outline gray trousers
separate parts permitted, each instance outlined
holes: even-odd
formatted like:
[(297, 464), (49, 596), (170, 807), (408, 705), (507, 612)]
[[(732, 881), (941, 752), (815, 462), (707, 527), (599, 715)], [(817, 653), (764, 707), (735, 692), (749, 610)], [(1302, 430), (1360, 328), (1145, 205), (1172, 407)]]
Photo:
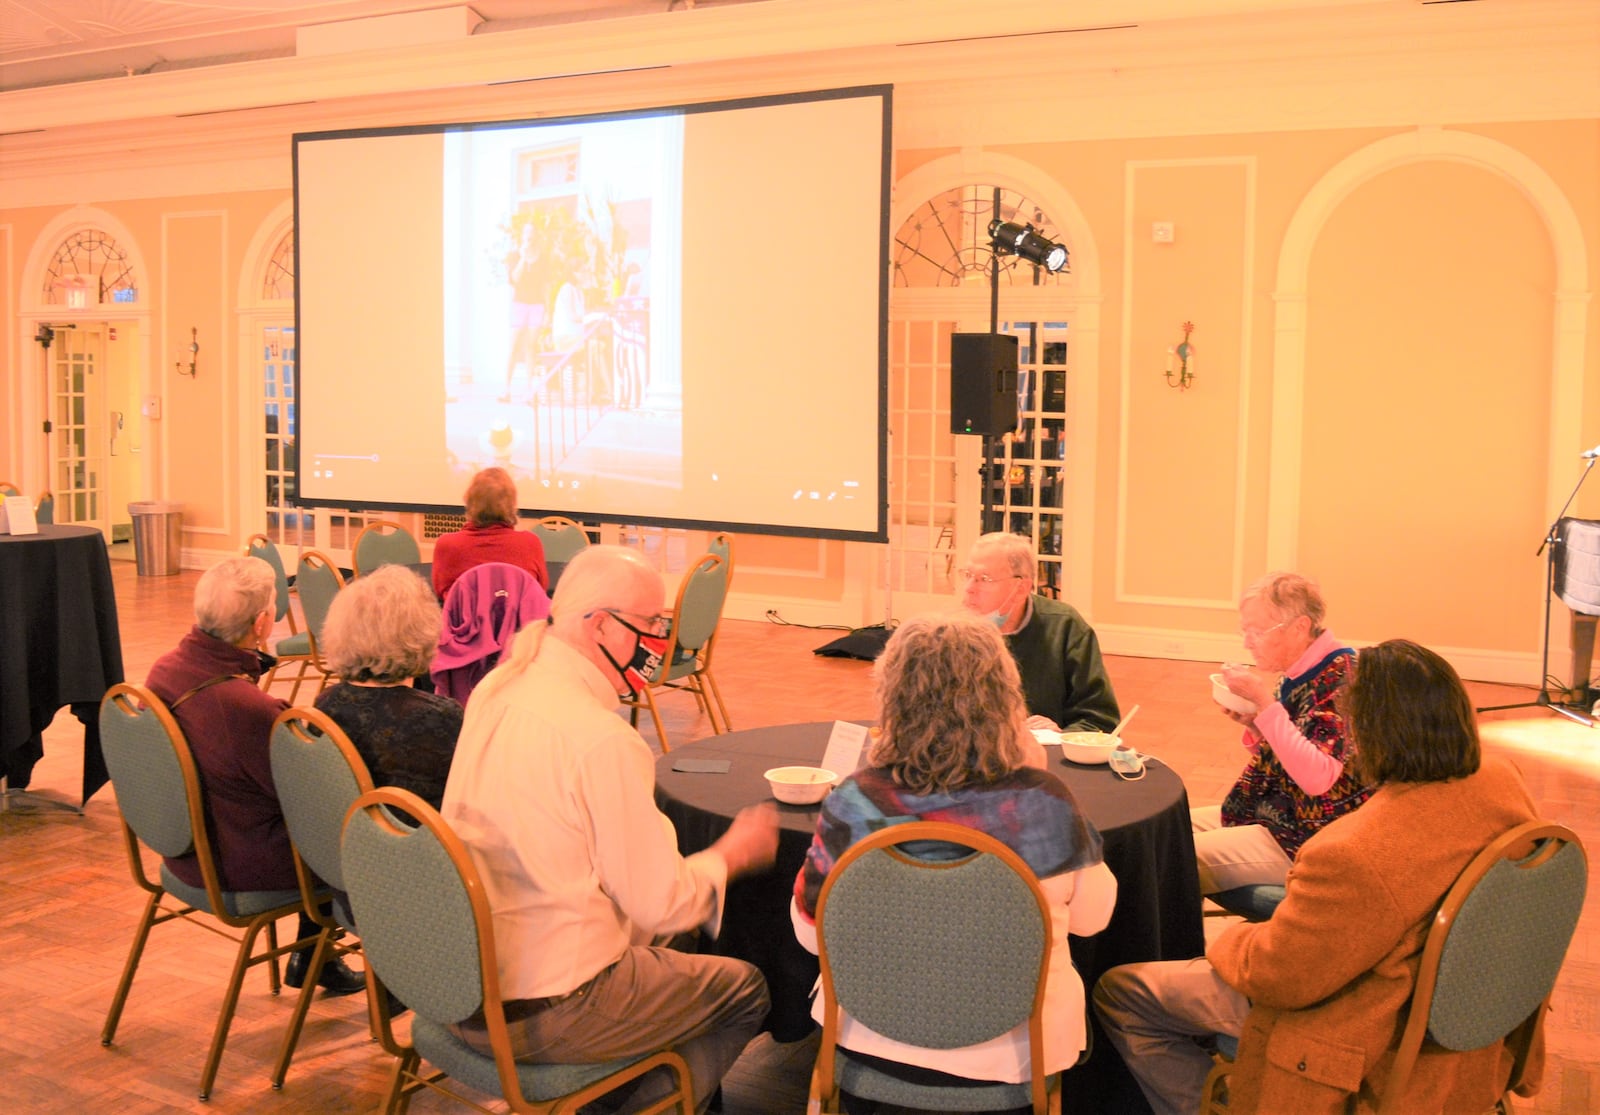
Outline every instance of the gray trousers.
[(1212, 1065), (1211, 1055), (1196, 1041), (1220, 1034), (1238, 1036), (1249, 1010), (1249, 1001), (1222, 980), (1207, 959), (1136, 963), (1113, 968), (1102, 975), (1093, 992), (1093, 1003), (1107, 1036), (1138, 1083), (1156, 1115), (1194, 1115), (1199, 1110), (1205, 1079)]
[[(704, 1111), (723, 1077), (764, 1022), (771, 1003), (763, 975), (749, 963), (727, 957), (689, 954), (661, 947), (634, 947), (575, 995), (527, 1017), (508, 1023), (512, 1048), (518, 1060), (533, 1063), (594, 1063), (673, 1048), (689, 1066), (698, 1111)], [(671, 1091), (664, 1072), (649, 1073), (615, 1111), (635, 1111)]]

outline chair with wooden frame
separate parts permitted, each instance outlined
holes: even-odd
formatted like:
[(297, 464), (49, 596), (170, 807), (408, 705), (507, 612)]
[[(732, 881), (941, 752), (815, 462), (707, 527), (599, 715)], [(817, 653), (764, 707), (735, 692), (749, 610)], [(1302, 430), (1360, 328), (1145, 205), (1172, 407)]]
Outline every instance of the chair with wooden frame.
[(0, 497), (7, 496), (17, 496), (21, 494), (21, 490), (14, 484), (8, 481), (0, 481)]
[[(240, 942), (201, 1077), (198, 1097), (209, 1098), (246, 972), (253, 966), (266, 964), (272, 995), (281, 989), (278, 961), (285, 953), (314, 943), (314, 936), (279, 946), (276, 933), (276, 920), (300, 913), (300, 891), (233, 892), (224, 890), (211, 848), (199, 774), (187, 742), (168, 708), (149, 689), (122, 683), (109, 689), (101, 702), (99, 724), (105, 759), (122, 817), (125, 843), (135, 884), (149, 894), (101, 1034), (101, 1045), (111, 1045), (151, 928), (170, 921), (188, 919)], [(165, 858), (194, 854), (204, 885), (195, 888), (176, 877), (163, 863), (154, 881), (145, 866), (141, 845)], [(266, 948), (254, 947), (264, 931)], [(177, 908), (163, 902), (170, 895)]]
[(590, 545), (589, 535), (579, 523), (567, 517), (557, 515), (543, 517), (534, 521), (529, 529), (539, 538), (544, 550), (544, 555), (547, 562), (567, 563)]
[(264, 560), (273, 569), (275, 580), (275, 623), (288, 622), (290, 635), (274, 643), (272, 652), (277, 661), (272, 671), (265, 675), (261, 683), (263, 688), (268, 688), (277, 669), (290, 662), (295, 662), (310, 657), (310, 638), (308, 633), (300, 630), (293, 606), (294, 591), (290, 583), (276, 544), (265, 534), (256, 533), (247, 540), (243, 555)]
[(721, 558), (709, 553), (700, 558), (685, 572), (676, 598), (667, 649), (655, 671), (647, 677), (647, 687), (636, 696), (622, 699), (630, 708), (630, 722), (637, 726), (639, 710), (648, 707), (663, 754), (671, 750), (654, 695), (656, 689), (682, 689), (693, 693), (701, 710), (707, 715), (714, 733), (721, 734), (731, 729), (726, 709), (711, 671), (713, 642), (726, 597), (725, 567)]
[[(823, 1032), (810, 1086), (811, 1111), (842, 1113), (843, 1092), (873, 1102), (931, 1110), (988, 1111), (1030, 1106), (1035, 1115), (1060, 1112), (1059, 1076), (1043, 1072), (1043, 1016), (1053, 928), (1048, 902), (1033, 872), (1011, 848), (979, 830), (946, 822), (919, 821), (889, 826), (848, 848), (829, 872), (818, 898), (815, 920), (822, 980)], [(912, 1083), (877, 1070), (837, 1046), (842, 1012), (886, 1038), (927, 1049), (953, 1049), (981, 1043), (1026, 1026), (1031, 1069), (1029, 1082), (940, 1086)], [(928, 859), (911, 856), (906, 845), (937, 842), (971, 850), (957, 859)]]
[(369, 524), (360, 531), (352, 548), (352, 556), (355, 576), (360, 577), (386, 564), (416, 565), (422, 562), (420, 548), (414, 536), (396, 521), (381, 520)]
[[(374, 786), (365, 763), (343, 730), (324, 713), (311, 707), (294, 707), (278, 715), (269, 743), (273, 780), (291, 842), (303, 911), (321, 927), (272, 1078), (273, 1087), (280, 1090), (325, 963), (361, 951), (360, 941), (342, 934), (355, 929), (353, 919), (338, 899), (344, 889), (340, 853), (340, 841), (344, 819), (354, 801)], [(327, 887), (336, 893), (330, 914), (322, 911)], [(368, 1008), (373, 1036), (378, 1032), (376, 1015)]]
[[(1527, 1083), (1528, 1062), (1549, 1008), (1549, 998), (1581, 914), (1587, 883), (1586, 854), (1575, 833), (1564, 826), (1533, 820), (1508, 830), (1477, 854), (1446, 893), (1428, 931), (1401, 1037), (1379, 1100), (1379, 1115), (1397, 1115), (1404, 1110), (1406, 1088), (1422, 1050), (1472, 1052), (1504, 1040), (1513, 1057), (1512, 1070), (1494, 1109), (1510, 1112), (1509, 1095)], [(1237, 1049), (1237, 1040), (1224, 1042), (1204, 1085), (1202, 1115), (1227, 1113), (1227, 1087)]]
[(301, 685), (314, 670), (320, 675), (318, 694), (325, 688), (331, 675), (322, 659), (319, 644), (322, 628), (333, 600), (344, 585), (344, 577), (330, 559), (319, 551), (312, 550), (302, 553), (295, 578), (295, 593), (299, 597), (305, 626), (307, 654), (303, 657), (292, 657), (277, 663), (262, 679), (261, 686), (266, 689), (276, 682), (279, 669), (288, 664), (298, 663), (299, 671), (295, 676), (289, 699), (292, 705), (296, 700)]
[[(428, 1086), (482, 1111), (490, 1111), (442, 1083), (447, 1076), (504, 1100), (513, 1112), (540, 1115), (572, 1112), (657, 1068), (667, 1068), (675, 1080), (674, 1092), (644, 1109), (641, 1115), (693, 1115), (694, 1101), (688, 1066), (671, 1049), (606, 1063), (574, 1065), (519, 1063), (513, 1056), (500, 989), (492, 917), (484, 884), (463, 842), (436, 811), (415, 794), (397, 787), (381, 787), (358, 798), (345, 821), (341, 856), (352, 911), (363, 935), (370, 999), (378, 1015), (381, 1043), (398, 1059), (382, 1111), (403, 1115), (415, 1090)], [(412, 1011), (411, 1044), (400, 1043), (391, 1027), (385, 989), (391, 990)], [(492, 1054), (482, 1054), (455, 1035), (452, 1025), (482, 1014)], [(440, 1072), (424, 1072), (423, 1060)]]

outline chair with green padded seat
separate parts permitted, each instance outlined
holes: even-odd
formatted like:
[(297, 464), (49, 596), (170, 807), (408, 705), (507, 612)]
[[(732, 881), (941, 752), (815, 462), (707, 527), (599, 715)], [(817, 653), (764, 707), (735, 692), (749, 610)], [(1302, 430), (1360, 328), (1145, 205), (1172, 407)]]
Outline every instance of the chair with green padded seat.
[[(920, 821), (888, 826), (848, 848), (829, 873), (819, 896), (815, 918), (822, 977), (823, 1033), (809, 1091), (813, 1111), (841, 1113), (844, 1092), (868, 1101), (929, 1110), (990, 1111), (1030, 1106), (1036, 1115), (1060, 1111), (1059, 1076), (1043, 1073), (1042, 1019), (1051, 947), (1051, 913), (1035, 875), (1012, 849), (978, 830), (945, 822)], [(1031, 1078), (1023, 1084), (975, 1083), (968, 1087), (916, 1084), (885, 1074), (837, 1047), (841, 1010), (882, 1036), (926, 1049), (955, 1049), (987, 1041), (1026, 1025)], [(923, 843), (919, 855), (931, 854), (930, 841), (971, 850), (957, 859), (916, 858), (905, 846)]]
[[(272, 1078), (273, 1088), (281, 1088), (325, 963), (361, 951), (359, 940), (340, 935), (355, 928), (353, 919), (336, 897), (344, 888), (339, 844), (345, 817), (355, 800), (374, 786), (367, 766), (343, 730), (326, 714), (314, 708), (296, 707), (281, 712), (274, 723), (270, 739), (270, 756), (274, 785), (291, 840), (302, 905), (306, 914), (321, 927)], [(325, 887), (337, 892), (331, 914), (322, 912)], [(368, 1011), (375, 1036), (377, 1032), (376, 1015)]]
[(272, 653), (278, 661), (262, 680), (262, 687), (267, 688), (272, 684), (277, 670), (290, 663), (296, 663), (310, 657), (310, 635), (300, 630), (292, 603), (294, 592), (277, 547), (266, 534), (256, 533), (247, 540), (244, 555), (265, 561), (273, 570), (275, 579), (275, 624), (287, 620), (291, 635), (274, 643)]
[(415, 565), (422, 563), (420, 548), (414, 536), (397, 522), (381, 520), (368, 525), (358, 534), (352, 550), (355, 575), (359, 577), (387, 564)]
[(35, 509), (35, 515), (36, 523), (40, 525), (50, 525), (54, 523), (54, 498), (52, 493), (46, 492), (40, 496)]
[[(294, 590), (300, 600), (306, 631), (298, 633), (305, 637), (306, 654), (281, 660), (263, 678), (261, 684), (264, 689), (275, 683), (278, 671), (282, 666), (296, 663), (300, 666), (288, 699), (292, 704), (296, 701), (301, 684), (315, 671), (320, 677), (317, 693), (322, 692), (331, 676), (322, 659), (319, 644), (322, 628), (333, 600), (344, 584), (343, 576), (329, 558), (319, 551), (311, 550), (303, 553), (297, 568)], [(280, 641), (279, 648), (287, 643), (298, 648), (297, 636), (291, 636), (291, 640)]]
[(0, 496), (16, 496), (21, 494), (20, 488), (8, 481), (0, 481)]
[[(694, 1104), (689, 1071), (681, 1056), (669, 1050), (602, 1064), (566, 1065), (518, 1063), (514, 1060), (499, 986), (496, 946), (487, 892), (463, 842), (433, 808), (411, 792), (392, 786), (364, 793), (349, 810), (342, 839), (342, 867), (353, 914), (362, 933), (371, 1000), (380, 1018), (380, 1041), (398, 1060), (383, 1111), (403, 1115), (413, 1092), (426, 1085), (475, 1107), (479, 1106), (442, 1083), (447, 1076), (504, 1099), (514, 1112), (547, 1115), (571, 1112), (656, 1069), (665, 1067), (675, 1079), (675, 1090), (640, 1115), (692, 1115)], [(493, 1054), (483, 1055), (457, 1037), (451, 1027), (482, 1012)], [(384, 987), (393, 992), (412, 1012), (411, 1045), (399, 1043), (390, 1025)], [(422, 1061), (441, 1071), (425, 1074)], [(415, 824), (397, 820), (398, 812)]]
[[(279, 946), (276, 934), (277, 919), (298, 914), (302, 902), (298, 890), (247, 892), (224, 891), (212, 854), (198, 771), (186, 740), (167, 707), (149, 690), (129, 683), (112, 686), (102, 700), (99, 719), (102, 747), (122, 818), (125, 842), (135, 883), (149, 895), (101, 1034), (101, 1045), (111, 1045), (151, 928), (170, 921), (193, 918), (198, 924), (211, 929), (210, 919), (241, 934), (216, 930), (240, 942), (200, 1081), (199, 1097), (205, 1100), (211, 1091), (247, 969), (265, 963), (273, 995), (280, 991), (278, 957), (316, 940), (310, 937)], [(178, 879), (163, 863), (155, 880), (150, 879), (140, 845), (165, 858), (195, 854), (204, 885), (196, 888)], [(254, 947), (264, 930), (266, 946)], [(165, 904), (169, 895), (176, 907)]]
[(717, 735), (731, 730), (731, 722), (711, 671), (714, 638), (720, 621), (727, 593), (726, 568), (721, 558), (709, 553), (698, 559), (683, 576), (674, 607), (669, 643), (660, 665), (647, 678), (647, 687), (638, 695), (621, 701), (631, 707), (630, 720), (636, 727), (640, 708), (648, 708), (663, 752), (671, 750), (653, 692), (658, 689), (683, 689), (691, 692)]
[(532, 533), (540, 539), (546, 561), (564, 564), (570, 561), (590, 545), (589, 535), (581, 525), (574, 520), (563, 516), (548, 516), (535, 520), (531, 525)]
[[(1421, 1052), (1479, 1050), (1504, 1039), (1513, 1057), (1512, 1070), (1494, 1109), (1510, 1112), (1509, 1096), (1526, 1082), (1529, 1055), (1541, 1030), (1553, 988), (1582, 912), (1587, 882), (1586, 855), (1575, 833), (1564, 826), (1533, 820), (1508, 830), (1476, 855), (1443, 898), (1428, 930), (1400, 1040), (1378, 1106), (1379, 1115), (1397, 1115), (1404, 1110), (1405, 1089)], [(1201, 1109), (1204, 1115), (1226, 1114), (1228, 1085), (1238, 1047), (1237, 1038), (1219, 1038), (1215, 1064), (1205, 1082)]]

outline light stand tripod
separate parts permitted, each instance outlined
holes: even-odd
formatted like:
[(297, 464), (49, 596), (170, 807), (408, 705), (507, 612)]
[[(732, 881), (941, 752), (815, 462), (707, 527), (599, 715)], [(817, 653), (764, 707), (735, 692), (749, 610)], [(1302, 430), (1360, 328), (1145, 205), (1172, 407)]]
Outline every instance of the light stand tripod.
[(1541, 707), (1588, 727), (1596, 727), (1596, 721), (1551, 699), (1549, 691), (1549, 664), (1551, 613), (1557, 547), (1563, 545), (1559, 530), (1561, 522), (1598, 458), (1588, 456), (1577, 483), (1548, 529), (1536, 555), (1544, 554), (1546, 558), (1546, 575), (1541, 672), (1538, 696), (1532, 701), (1475, 709), (1478, 713), (1533, 707)]

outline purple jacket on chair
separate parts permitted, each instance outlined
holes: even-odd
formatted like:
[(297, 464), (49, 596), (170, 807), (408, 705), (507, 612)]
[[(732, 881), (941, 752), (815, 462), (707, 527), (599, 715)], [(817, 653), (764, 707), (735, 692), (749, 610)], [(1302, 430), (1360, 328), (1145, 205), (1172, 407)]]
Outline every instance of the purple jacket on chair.
[(550, 599), (535, 577), (521, 567), (495, 562), (476, 565), (459, 576), (448, 592), (444, 602), (441, 638), (430, 672), (437, 692), (465, 704), (474, 687), (494, 667), (503, 651), (523, 625), (549, 617)]

